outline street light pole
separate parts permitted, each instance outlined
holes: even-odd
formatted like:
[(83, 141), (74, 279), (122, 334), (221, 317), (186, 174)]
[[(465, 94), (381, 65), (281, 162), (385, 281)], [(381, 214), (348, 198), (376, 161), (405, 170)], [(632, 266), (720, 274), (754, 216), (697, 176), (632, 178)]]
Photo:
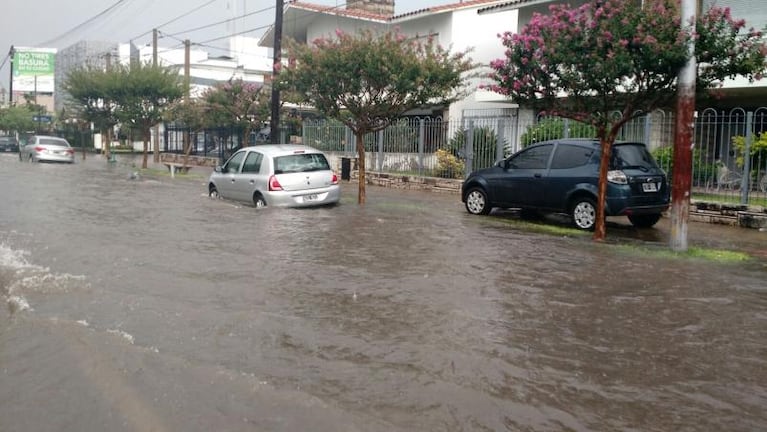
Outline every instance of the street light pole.
[(688, 32), (690, 36), (688, 44), (688, 62), (678, 75), (678, 86), (677, 103), (675, 119), (675, 133), (672, 174), (671, 233), (670, 246), (673, 251), (682, 252), (687, 251), (688, 247), (687, 236), (691, 194), (692, 161), (696, 76), (695, 42), (692, 36), (695, 32), (696, 8), (696, 0), (681, 0), (681, 21), (682, 31)]
[(14, 65), (15, 47), (12, 45), (9, 52), (10, 65), (10, 69), (9, 92), (9, 106), (13, 106), (13, 85)]
[(281, 46), (284, 0), (277, 0), (275, 19), (273, 52), (273, 65), (272, 84), (271, 107), (270, 134), (270, 142), (277, 145), (279, 142), (280, 91), (277, 85), (277, 79), (281, 66)]

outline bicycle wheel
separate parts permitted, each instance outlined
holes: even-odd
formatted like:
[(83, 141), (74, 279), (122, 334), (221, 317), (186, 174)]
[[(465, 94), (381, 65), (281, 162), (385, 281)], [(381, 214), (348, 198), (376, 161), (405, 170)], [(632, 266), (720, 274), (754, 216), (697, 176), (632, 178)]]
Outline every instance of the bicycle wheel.
[(741, 183), (741, 179), (739, 175), (730, 172), (720, 178), (719, 182), (720, 186), (724, 189), (731, 190), (739, 190)]

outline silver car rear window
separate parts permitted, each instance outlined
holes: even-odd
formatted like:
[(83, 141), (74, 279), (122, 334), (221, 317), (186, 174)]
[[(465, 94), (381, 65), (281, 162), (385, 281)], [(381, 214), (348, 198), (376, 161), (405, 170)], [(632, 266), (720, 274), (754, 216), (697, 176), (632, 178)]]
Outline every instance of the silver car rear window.
[(324, 155), (317, 153), (310, 153), (308, 154), (296, 154), (276, 157), (274, 158), (275, 174), (302, 172), (328, 170), (330, 169), (328, 162)]
[(39, 140), (39, 144), (48, 145), (55, 145), (67, 147), (69, 146), (67, 141), (60, 139), (44, 138), (40, 138)]

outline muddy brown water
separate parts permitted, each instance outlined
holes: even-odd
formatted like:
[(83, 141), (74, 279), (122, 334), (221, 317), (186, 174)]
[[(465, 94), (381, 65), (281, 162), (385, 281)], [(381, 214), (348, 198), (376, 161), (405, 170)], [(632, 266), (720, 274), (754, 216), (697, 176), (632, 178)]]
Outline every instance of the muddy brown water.
[(541, 233), (522, 227), (513, 215), (469, 216), (456, 196), (369, 188), (366, 207), (356, 206), (356, 184), (345, 184), (340, 206), (314, 209), (259, 209), (207, 198), (203, 170), (190, 178), (147, 174), (134, 178), (130, 158), (122, 157), (113, 165), (96, 156), (71, 166), (20, 163), (14, 155), (0, 153), (0, 296), (7, 307), (0, 308), (0, 431), (759, 431), (767, 425), (767, 232), (690, 224), (691, 245), (746, 250), (755, 258), (736, 264), (666, 257), (640, 251), (665, 248), (668, 238), (667, 220), (654, 229), (637, 231), (619, 220), (609, 224), (607, 244), (595, 244), (586, 236)]

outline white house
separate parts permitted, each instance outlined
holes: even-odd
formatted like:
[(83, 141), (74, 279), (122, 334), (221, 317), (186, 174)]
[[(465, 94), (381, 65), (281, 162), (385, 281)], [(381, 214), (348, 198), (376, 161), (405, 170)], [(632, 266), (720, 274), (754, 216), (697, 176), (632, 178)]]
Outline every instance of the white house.
[[(348, 1), (345, 8), (323, 6), (297, 1), (289, 2), (285, 8), (282, 30), (283, 38), (290, 38), (302, 43), (308, 43), (317, 38), (333, 35), (337, 29), (352, 33), (364, 28), (371, 28), (384, 31), (398, 29), (404, 34), (414, 37), (434, 37), (441, 46), (450, 47), (457, 52), (471, 49), (471, 57), (479, 63), (488, 64), (503, 54), (498, 34), (507, 31), (515, 31), (519, 28), (520, 10), (512, 8), (495, 10), (490, 13), (479, 13), (484, 9), (509, 2), (494, 0), (480, 0), (457, 2), (440, 6), (426, 8), (399, 15), (386, 14), (381, 11), (394, 12), (394, 0), (374, 1)], [(478, 82), (473, 82), (473, 90), (467, 98), (435, 111), (419, 113), (453, 118), (476, 117), (492, 115), (500, 117), (517, 114), (517, 105), (497, 94), (479, 89)], [(274, 28), (270, 28), (262, 37), (260, 42), (261, 46), (273, 46)]]
[[(471, 0), (448, 3), (444, 5), (429, 7), (394, 16), (394, 0), (366, 0), (362, 1), (348, 1), (345, 7), (322, 6), (300, 1), (290, 1), (285, 7), (282, 32), (284, 38), (291, 38), (301, 43), (311, 43), (314, 38), (332, 36), (338, 28), (345, 32), (353, 32), (365, 28), (384, 30), (400, 29), (403, 33), (415, 37), (435, 37), (442, 46), (451, 47), (457, 51), (472, 49), (471, 56), (476, 62), (487, 65), (493, 60), (503, 57), (504, 49), (497, 35), (507, 31), (516, 32), (529, 22), (534, 12), (547, 13), (551, 0)], [(492, 115), (504, 116), (517, 114), (517, 106), (512, 102), (497, 94), (478, 88), (479, 82), (475, 82), (470, 97), (451, 105), (445, 112), (428, 114), (440, 114), (455, 118), (478, 117)], [(744, 79), (733, 79), (726, 82), (719, 98), (716, 103), (723, 107), (732, 106), (754, 107), (767, 105), (767, 79), (751, 83)], [(747, 27), (764, 28), (767, 23), (767, 9), (763, 8), (764, 0), (698, 0), (700, 8), (704, 10), (712, 5), (731, 8), (733, 17), (746, 19)], [(260, 46), (273, 46), (274, 30), (273, 26), (261, 37)], [(584, 3), (588, 0), (573, 0), (568, 3), (574, 7)], [(524, 119), (533, 114), (523, 109), (518, 115)]]
[[(208, 51), (192, 46), (189, 51), (190, 75), (190, 97), (198, 97), (206, 90), (218, 83), (227, 81), (231, 79), (240, 79), (244, 81), (263, 85), (266, 79), (272, 72), (272, 61), (269, 49), (258, 45), (258, 40), (254, 38), (235, 36), (228, 41), (230, 46), (228, 55), (216, 56), (211, 56)], [(179, 75), (184, 76), (185, 48), (157, 48), (158, 65), (177, 68)], [(133, 58), (137, 58), (142, 62), (151, 62), (153, 57), (153, 48), (149, 45), (136, 48), (130, 44), (120, 44), (119, 49), (119, 61), (126, 64)]]

